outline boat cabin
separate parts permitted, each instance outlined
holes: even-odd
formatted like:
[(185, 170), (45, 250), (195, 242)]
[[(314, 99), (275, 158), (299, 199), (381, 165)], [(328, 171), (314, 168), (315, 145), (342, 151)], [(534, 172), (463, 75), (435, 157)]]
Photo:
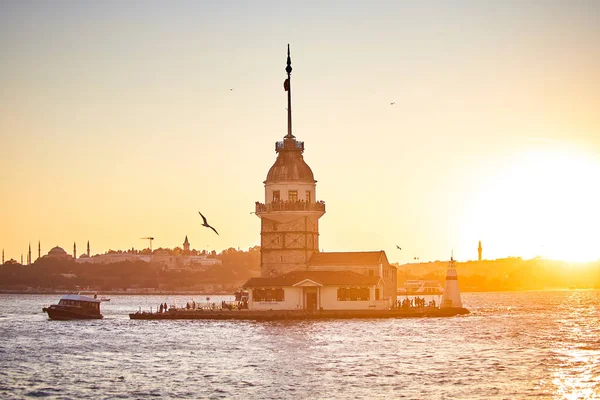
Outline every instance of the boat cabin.
[(100, 311), (100, 299), (93, 298), (86, 296), (69, 294), (62, 297), (57, 305), (66, 306), (79, 307), (86, 310), (99, 313)]

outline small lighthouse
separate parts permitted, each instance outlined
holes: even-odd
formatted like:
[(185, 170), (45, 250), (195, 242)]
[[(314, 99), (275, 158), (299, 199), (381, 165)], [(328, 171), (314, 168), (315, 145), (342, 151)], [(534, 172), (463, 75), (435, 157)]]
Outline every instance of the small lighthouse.
[(441, 302), (440, 307), (441, 309), (448, 308), (463, 308), (461, 299), (456, 270), (455, 263), (452, 255), (449, 263), (446, 278), (444, 291)]

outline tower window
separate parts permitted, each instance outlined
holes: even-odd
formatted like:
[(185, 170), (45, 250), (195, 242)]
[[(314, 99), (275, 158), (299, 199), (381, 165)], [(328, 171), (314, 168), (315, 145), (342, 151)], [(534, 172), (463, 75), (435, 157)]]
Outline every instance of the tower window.
[(306, 191), (305, 200), (308, 203), (310, 203), (312, 199), (311, 198), (311, 191)]
[(280, 200), (280, 191), (278, 190), (274, 190), (273, 193), (273, 201), (275, 202)]
[(294, 191), (289, 191), (288, 194), (288, 199), (290, 202), (294, 202), (298, 200), (298, 193), (295, 189)]

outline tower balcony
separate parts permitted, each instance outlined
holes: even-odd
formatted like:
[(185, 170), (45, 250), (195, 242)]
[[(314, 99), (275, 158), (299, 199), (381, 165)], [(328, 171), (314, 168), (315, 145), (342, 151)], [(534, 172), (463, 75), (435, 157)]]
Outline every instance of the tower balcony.
[(281, 141), (279, 141), (275, 143), (275, 148), (276, 152), (279, 152), (285, 150), (298, 150), (302, 152), (304, 151), (304, 142), (300, 141), (297, 141), (293, 139), (289, 140), (285, 139), (287, 140)]
[(314, 203), (310, 202), (300, 201), (275, 201), (270, 203), (266, 204), (258, 202), (255, 203), (255, 210), (256, 214), (268, 212), (291, 211), (299, 211), (304, 212), (308, 211), (325, 213), (325, 201), (318, 201)]

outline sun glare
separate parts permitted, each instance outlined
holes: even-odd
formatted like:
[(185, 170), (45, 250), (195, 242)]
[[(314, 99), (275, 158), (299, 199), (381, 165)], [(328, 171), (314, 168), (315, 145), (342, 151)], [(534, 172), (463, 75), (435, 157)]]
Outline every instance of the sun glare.
[(560, 149), (535, 149), (519, 153), (510, 159), (502, 170), (487, 177), (472, 205), (462, 236), (472, 241), (481, 238), (493, 254), (488, 253), (488, 258), (519, 256), (525, 258), (542, 257), (573, 262), (593, 261), (600, 258), (600, 250), (597, 244), (597, 228), (600, 224), (600, 161), (580, 151)]

